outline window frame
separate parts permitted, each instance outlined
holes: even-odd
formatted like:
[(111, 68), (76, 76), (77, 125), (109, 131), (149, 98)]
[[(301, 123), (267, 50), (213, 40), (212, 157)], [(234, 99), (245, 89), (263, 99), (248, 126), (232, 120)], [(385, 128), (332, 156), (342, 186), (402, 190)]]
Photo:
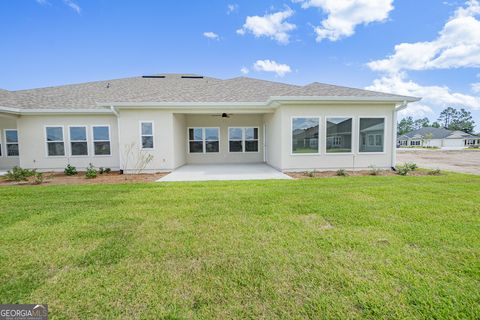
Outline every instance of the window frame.
[[(221, 145), (221, 134), (220, 127), (207, 127), (197, 126), (193, 126), (191, 127), (187, 127), (187, 153), (192, 155), (199, 154), (218, 154), (220, 153)], [(190, 138), (189, 133), (190, 129), (202, 129), (202, 140), (190, 140)], [(218, 140), (207, 140), (206, 137), (206, 129), (217, 129), (218, 133)], [(214, 152), (207, 152), (206, 149), (206, 142), (209, 141), (218, 141), (218, 151)], [(190, 152), (190, 142), (200, 142), (198, 141), (202, 141), (202, 152)]]
[[(228, 147), (228, 153), (237, 154), (243, 153), (252, 154), (259, 153), (260, 151), (260, 131), (259, 127), (255, 126), (233, 126), (227, 128), (228, 132), (227, 131)], [(241, 141), (242, 143), (242, 151), (230, 151), (230, 129), (241, 129), (242, 131), (242, 138), (241, 140), (237, 139), (231, 140), (234, 141)], [(245, 141), (257, 141), (257, 151), (246, 151), (245, 149), (246, 145)], [(246, 139), (246, 129), (257, 129), (257, 139)]]
[[(45, 125), (44, 128), (44, 135), (46, 157), (51, 157), (58, 158), (67, 157), (67, 153), (65, 141), (65, 130), (64, 125)], [(62, 155), (49, 155), (48, 148), (48, 143), (52, 143), (55, 142), (62, 142), (64, 146), (64, 154)], [(62, 130), (62, 140), (50, 141), (48, 141), (48, 136), (47, 129), (49, 128), (61, 128)]]
[[(112, 155), (112, 144), (111, 140), (112, 140), (111, 134), (111, 130), (110, 125), (106, 124), (99, 124), (97, 125), (93, 125), (91, 126), (92, 142), (92, 151), (93, 151), (92, 155), (95, 157), (111, 157)], [(107, 127), (108, 129), (109, 140), (95, 140), (94, 129), (97, 127)], [(109, 142), (110, 147), (109, 149), (110, 153), (108, 154), (103, 154), (99, 155), (95, 154), (95, 142)]]
[[(353, 116), (344, 115), (340, 116), (328, 115), (330, 116), (325, 116), (324, 125), (325, 128), (324, 133), (325, 137), (324, 144), (324, 154), (329, 156), (331, 155), (335, 156), (348, 155), (352, 155), (354, 154), (355, 146), (355, 117)], [(328, 152), (327, 149), (328, 129), (328, 125), (327, 125), (329, 117), (330, 118), (346, 118), (351, 119), (351, 151), (349, 152)], [(319, 145), (320, 143), (320, 136), (319, 138)], [(340, 136), (335, 136), (338, 137), (342, 137)]]
[[(321, 134), (320, 136), (321, 131), (320, 127), (322, 118), (321, 116), (305, 116), (299, 115), (297, 116), (291, 116), (290, 119), (290, 155), (293, 156), (318, 156), (322, 154), (321, 149)], [(296, 118), (313, 118), (318, 119), (319, 128), (318, 131), (318, 148), (317, 153), (294, 153), (293, 150), (293, 120)]]
[[(88, 132), (88, 126), (86, 125), (69, 125), (68, 128), (68, 132), (69, 152), (69, 156), (72, 157), (80, 157), (78, 158), (85, 157), (89, 157), (90, 155), (89, 145)], [(73, 155), (72, 152), (73, 148), (72, 147), (72, 142), (85, 142), (87, 145), (87, 154), (85, 155)], [(86, 139), (85, 141), (81, 140), (72, 140), (71, 136), (71, 132), (70, 129), (72, 128), (76, 128), (79, 127), (85, 128), (85, 133)]]
[[(140, 141), (140, 149), (143, 150), (155, 150), (155, 144), (156, 146), (155, 140), (155, 136), (154, 121), (148, 120), (150, 121), (141, 121), (143, 120), (139, 121), (139, 125)], [(151, 124), (152, 128), (152, 134), (150, 135), (144, 135), (142, 129), (142, 125), (145, 123), (147, 123)], [(147, 137), (152, 137), (152, 143), (153, 147), (151, 148), (144, 148), (143, 145), (143, 138), (144, 136)]]
[[(18, 129), (4, 129), (4, 134), (5, 150), (5, 157), (10, 158), (18, 158), (20, 155), (19, 143), (18, 134)], [(9, 143), (7, 140), (7, 131), (16, 131), (17, 135), (17, 142), (15, 143)], [(8, 154), (8, 145), (13, 145), (11, 144), (15, 145), (16, 143), (19, 155), (13, 155), (13, 156)], [(3, 152), (0, 152), (0, 156), (3, 156)], [(1, 145), (1, 141), (0, 140), (0, 145)], [(1, 149), (1, 146), (0, 147)]]
[[(387, 117), (385, 116), (359, 116), (358, 119), (356, 133), (357, 131), (358, 135), (356, 139), (357, 141), (357, 151), (359, 155), (370, 155), (381, 154), (385, 154), (387, 153), (386, 148), (386, 139), (388, 130), (388, 126)], [(361, 123), (361, 119), (383, 119), (384, 121), (383, 137), (382, 146), (382, 152), (370, 152), (360, 151), (361, 146), (360, 139), (361, 135), (360, 132), (361, 128), (360, 123)]]

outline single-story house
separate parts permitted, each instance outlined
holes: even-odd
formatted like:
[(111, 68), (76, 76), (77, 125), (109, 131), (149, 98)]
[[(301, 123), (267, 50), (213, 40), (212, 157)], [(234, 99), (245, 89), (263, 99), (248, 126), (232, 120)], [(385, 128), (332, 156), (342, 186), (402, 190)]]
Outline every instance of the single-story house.
[(443, 128), (428, 127), (424, 127), (417, 130), (412, 131), (402, 135), (398, 136), (397, 142), (398, 146), (403, 147), (415, 146), (422, 147), (434, 147), (448, 149), (448, 148), (455, 149), (459, 149), (468, 147), (479, 146), (480, 144), (480, 136), (470, 134), (460, 131), (454, 131)]
[(226, 80), (187, 74), (162, 74), (26, 90), (0, 92), (0, 129), (3, 134), (0, 141), (0, 169), (7, 169), (16, 165), (41, 170), (63, 170), (68, 163), (81, 170), (90, 165), (123, 170), (128, 173), (144, 167), (147, 172), (170, 171), (186, 164), (265, 163), (281, 171), (295, 171), (315, 169), (366, 168), (372, 165), (381, 168), (389, 168), (395, 165), (397, 111), (418, 98), (318, 83), (301, 86), (241, 77)]

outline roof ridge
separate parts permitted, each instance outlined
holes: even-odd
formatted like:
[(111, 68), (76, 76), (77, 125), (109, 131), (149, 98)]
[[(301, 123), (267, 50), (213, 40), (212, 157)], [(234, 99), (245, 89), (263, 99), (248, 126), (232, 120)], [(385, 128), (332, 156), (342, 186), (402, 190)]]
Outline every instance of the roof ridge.
[(229, 81), (239, 79), (245, 79), (258, 81), (276, 84), (286, 85), (300, 88), (304, 86), (288, 83), (276, 81), (261, 79), (250, 77), (242, 76), (238, 76), (238, 77), (223, 79), (223, 81)]

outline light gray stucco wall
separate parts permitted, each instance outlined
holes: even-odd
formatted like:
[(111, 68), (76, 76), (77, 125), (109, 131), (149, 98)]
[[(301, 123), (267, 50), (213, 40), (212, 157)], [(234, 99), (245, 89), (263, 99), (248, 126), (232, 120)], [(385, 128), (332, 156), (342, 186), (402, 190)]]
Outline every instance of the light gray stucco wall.
[[(220, 128), (220, 142), (219, 153), (209, 153), (201, 154), (195, 153), (193, 154), (188, 152), (188, 142), (186, 137), (183, 143), (185, 150), (187, 151), (186, 158), (187, 163), (194, 164), (221, 163), (256, 163), (263, 162), (263, 152), (264, 148), (263, 143), (263, 114), (233, 114), (228, 118), (223, 118), (215, 115), (201, 114), (187, 114), (186, 119), (185, 135), (189, 127), (216, 127)], [(258, 152), (229, 152), (228, 127), (258, 127), (259, 145)]]
[(183, 114), (173, 114), (173, 146), (174, 150), (173, 161), (174, 168), (180, 167), (186, 163), (186, 153), (187, 151), (185, 146), (187, 138), (186, 125), (186, 116)]
[(266, 144), (266, 162), (273, 167), (278, 169), (282, 169), (282, 153), (286, 151), (285, 146), (281, 139), (282, 135), (282, 120), (281, 122), (282, 112), (276, 112), (274, 113), (264, 115)]
[[(0, 163), (0, 170), (5, 170), (10, 169), (15, 166), (19, 165), (20, 162), (19, 157), (7, 156), (6, 144), (5, 135), (5, 129), (17, 129), (17, 122), (15, 117), (7, 116), (0, 116), (0, 141), (1, 147), (0, 145), (1, 150)], [(20, 149), (20, 154), (22, 151)]]
[[(282, 114), (279, 120), (281, 123), (281, 138), (282, 142), (281, 169), (287, 171), (296, 171), (316, 169), (323, 170), (343, 168), (348, 169), (364, 169), (370, 166), (375, 166), (379, 168), (390, 168), (392, 165), (392, 154), (394, 146), (395, 130), (393, 123), (394, 119), (395, 105), (341, 104), (334, 105), (302, 105), (282, 106), (276, 111)], [(292, 154), (292, 137), (291, 128), (292, 117), (301, 117), (304, 116), (318, 116), (320, 119), (319, 140), (320, 146), (320, 154), (316, 155), (306, 154)], [(326, 117), (353, 117), (352, 142), (352, 154), (326, 154)], [(384, 153), (359, 153), (359, 135), (358, 130), (360, 117), (385, 117)]]
[[(108, 167), (115, 170), (119, 168), (118, 145), (118, 138), (117, 121), (115, 115), (22, 115), (17, 120), (20, 149), (20, 166), (26, 168), (35, 168), (41, 170), (47, 170), (62, 171), (68, 163), (77, 167), (78, 170), (83, 170), (91, 163), (97, 167)], [(88, 156), (70, 156), (70, 145), (69, 140), (68, 127), (74, 125), (87, 126)], [(64, 130), (65, 156), (47, 156), (46, 131), (45, 126), (63, 126)], [(92, 125), (108, 125), (110, 128), (111, 155), (95, 156), (93, 150)]]

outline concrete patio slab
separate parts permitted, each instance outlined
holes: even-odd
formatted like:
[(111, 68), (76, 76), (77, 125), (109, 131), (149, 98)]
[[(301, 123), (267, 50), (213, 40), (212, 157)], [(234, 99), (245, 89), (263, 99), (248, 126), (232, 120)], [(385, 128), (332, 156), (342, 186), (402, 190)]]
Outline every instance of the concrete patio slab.
[(256, 164), (225, 164), (185, 165), (175, 170), (169, 174), (157, 180), (158, 182), (173, 181), (199, 181), (222, 180), (254, 180), (277, 179), (292, 179), (291, 177), (265, 164), (254, 163)]

